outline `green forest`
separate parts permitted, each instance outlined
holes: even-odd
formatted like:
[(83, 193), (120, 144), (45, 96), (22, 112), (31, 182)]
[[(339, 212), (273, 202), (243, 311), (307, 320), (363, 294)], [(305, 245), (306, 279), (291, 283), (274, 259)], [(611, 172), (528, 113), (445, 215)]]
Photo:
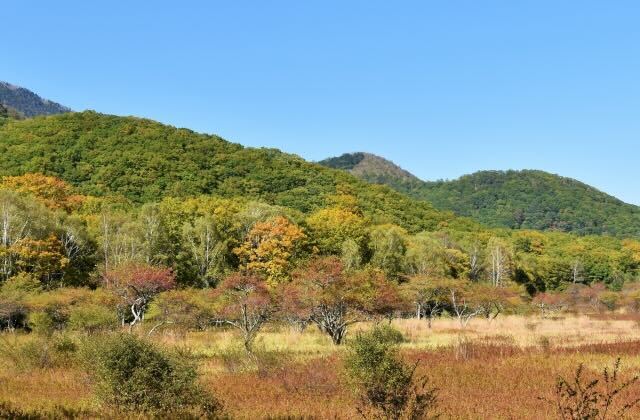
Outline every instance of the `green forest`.
[(352, 153), (318, 162), (328, 167), (345, 170), (370, 183), (386, 185), (416, 199), (428, 202), (440, 210), (453, 212), (458, 215), (471, 218), (489, 227), (571, 232), (583, 235), (609, 235), (621, 237), (640, 237), (640, 208), (623, 202), (581, 182), (538, 170), (482, 171), (450, 181), (424, 182), (381, 157), (360, 153)]
[[(398, 284), (417, 274), (471, 280), (513, 281), (524, 286), (531, 296), (540, 291), (562, 289), (568, 284), (589, 284), (600, 282), (616, 290), (635, 277), (640, 257), (636, 240), (528, 230), (524, 224), (516, 230), (487, 228), (469, 219), (433, 209), (428, 203), (407, 197), (385, 186), (367, 184), (344, 172), (323, 167), (275, 150), (246, 148), (217, 137), (171, 127), (148, 120), (83, 112), (4, 123), (0, 128), (0, 174), (5, 175), (3, 205), (16, 213), (12, 222), (22, 233), (4, 242), (9, 261), (15, 247), (29, 240), (60, 251), (56, 272), (38, 271), (42, 263), (6, 263), (4, 280), (23, 272), (34, 275), (47, 288), (74, 285), (92, 286), (108, 267), (131, 262), (165, 266), (174, 271), (179, 286), (213, 286), (230, 273), (259, 263), (279, 267), (261, 268), (268, 278), (288, 279), (293, 269), (319, 256), (337, 256), (351, 268), (377, 270)], [(82, 259), (72, 259), (63, 246), (71, 228), (75, 239), (82, 241)], [(206, 232), (215, 251), (203, 269), (199, 256)], [(271, 260), (252, 254), (261, 250), (261, 241), (274, 241), (268, 251), (280, 256)], [(500, 253), (499, 270), (494, 267), (496, 249)]]

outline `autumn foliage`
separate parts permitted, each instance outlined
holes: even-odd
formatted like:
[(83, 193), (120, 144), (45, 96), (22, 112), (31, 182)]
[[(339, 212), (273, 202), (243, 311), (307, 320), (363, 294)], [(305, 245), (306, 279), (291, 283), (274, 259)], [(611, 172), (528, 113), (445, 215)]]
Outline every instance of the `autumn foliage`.
[[(171, 269), (140, 264), (131, 264), (118, 267), (104, 274), (104, 282), (106, 287), (114, 291), (121, 299), (119, 308), (119, 312), (123, 323), (128, 319), (130, 320), (130, 326), (134, 325), (142, 320), (150, 302), (160, 293), (172, 289), (175, 285), (175, 277)], [(130, 309), (130, 313), (126, 312)]]
[(265, 274), (269, 282), (273, 284), (284, 281), (292, 266), (292, 260), (306, 236), (301, 228), (291, 222), (286, 217), (278, 216), (263, 222), (257, 222), (249, 232), (243, 244), (233, 251), (240, 258), (241, 262), (247, 270), (261, 272)]
[(249, 352), (256, 336), (265, 323), (270, 319), (276, 310), (276, 303), (271, 292), (264, 279), (258, 274), (247, 272), (233, 274), (226, 278), (213, 294), (217, 310), (216, 315), (219, 320), (239, 330), (243, 335), (243, 342), (245, 347)]
[(48, 176), (38, 173), (29, 173), (24, 175), (19, 176), (3, 177), (1, 186), (8, 189), (33, 196), (47, 207), (53, 209), (61, 209), (68, 212), (79, 209), (86, 197), (75, 193), (73, 187), (59, 178)]
[(312, 321), (323, 331), (329, 335), (335, 344), (341, 344), (349, 326), (355, 323), (363, 321), (379, 314), (388, 314), (400, 306), (399, 297), (393, 285), (379, 273), (366, 273), (356, 274), (346, 273), (340, 259), (333, 257), (315, 259), (305, 267), (294, 273), (292, 282), (285, 287), (283, 295), (283, 311), (293, 315), (296, 319)]

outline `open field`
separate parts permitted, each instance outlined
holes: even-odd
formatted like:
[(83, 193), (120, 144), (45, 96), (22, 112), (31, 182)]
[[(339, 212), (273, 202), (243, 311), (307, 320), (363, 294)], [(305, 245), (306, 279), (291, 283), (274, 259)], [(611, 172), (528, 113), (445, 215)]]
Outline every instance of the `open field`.
[[(419, 362), (418, 372), (430, 376), (430, 383), (439, 388), (439, 408), (444, 418), (541, 418), (555, 418), (554, 407), (539, 398), (551, 399), (558, 374), (570, 379), (578, 364), (584, 363), (589, 374), (597, 373), (621, 356), (623, 378), (640, 371), (640, 324), (632, 319), (600, 319), (585, 317), (566, 317), (551, 319), (512, 316), (499, 318), (491, 322), (480, 319), (473, 320), (463, 332), (453, 320), (436, 320), (431, 331), (424, 320), (399, 320), (392, 322), (407, 339), (401, 346), (403, 356), (409, 361)], [(311, 327), (301, 333), (284, 326), (272, 327), (260, 334), (256, 344), (256, 356), (250, 359), (241, 349), (239, 339), (230, 331), (189, 332), (185, 334), (167, 329), (154, 334), (154, 340), (189, 352), (198, 360), (203, 384), (223, 401), (230, 416), (234, 418), (357, 418), (355, 399), (345, 383), (341, 369), (342, 347), (334, 347), (329, 339)], [(39, 339), (33, 335), (4, 333), (1, 338), (0, 400), (22, 409), (50, 409), (60, 406), (98, 414), (100, 409), (93, 396), (93, 385), (86, 374), (73, 360), (47, 360), (46, 353), (33, 350)], [(640, 416), (637, 409), (630, 418)], [(367, 329), (369, 325), (361, 324), (358, 328)]]

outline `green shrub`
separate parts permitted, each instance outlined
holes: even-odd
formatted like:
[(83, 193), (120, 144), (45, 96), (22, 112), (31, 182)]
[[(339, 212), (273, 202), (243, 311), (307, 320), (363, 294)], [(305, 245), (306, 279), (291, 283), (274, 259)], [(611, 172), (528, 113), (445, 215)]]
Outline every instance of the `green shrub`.
[(42, 287), (40, 281), (32, 275), (27, 273), (20, 273), (8, 279), (2, 286), (2, 293), (37, 293), (41, 291)]
[(56, 327), (55, 321), (51, 315), (47, 312), (39, 311), (29, 314), (28, 319), (28, 325), (30, 329), (34, 332), (38, 334), (45, 335), (51, 335), (54, 331)]
[(373, 339), (379, 342), (388, 344), (393, 345), (404, 343), (406, 341), (401, 331), (387, 324), (383, 324), (377, 326), (370, 331), (370, 333)]
[(65, 336), (44, 337), (39, 335), (32, 335), (19, 339), (11, 340), (7, 339), (0, 341), (0, 354), (2, 357), (12, 361), (13, 365), (18, 369), (24, 370), (53, 368), (61, 366), (67, 366), (75, 362), (77, 348), (77, 344), (72, 340)]
[(198, 385), (196, 368), (188, 358), (161, 349), (152, 343), (129, 334), (117, 334), (92, 341), (86, 355), (89, 369), (96, 379), (99, 398), (113, 409), (166, 415), (171, 412), (174, 416), (185, 416), (189, 414), (194, 416), (217, 417), (221, 411), (221, 405)]
[(360, 403), (358, 409), (359, 413), (365, 418), (380, 419), (418, 419), (427, 418), (434, 409), (437, 402), (437, 389), (428, 388), (426, 378), (415, 378), (415, 372), (416, 366), (409, 366), (400, 359), (395, 342), (401, 334), (392, 332), (390, 326), (382, 327), (378, 326), (369, 332), (358, 334), (349, 344), (349, 350), (345, 362), (345, 368), (348, 378), (358, 395)]
[(70, 355), (75, 354), (78, 350), (78, 344), (72, 339), (65, 335), (57, 337), (53, 340), (53, 347), (56, 352), (61, 355)]
[(80, 288), (61, 288), (45, 292), (27, 295), (25, 301), (27, 305), (32, 313), (45, 313), (49, 319), (41, 315), (37, 315), (33, 320), (33, 326), (40, 330), (48, 328), (49, 330), (58, 331), (64, 330), (69, 322), (70, 312), (76, 307), (87, 305), (96, 292)]
[(608, 310), (612, 311), (616, 309), (618, 305), (620, 298), (620, 294), (615, 292), (604, 292), (600, 294), (599, 299), (600, 303), (605, 306)]
[(75, 307), (72, 309), (69, 316), (68, 327), (73, 330), (89, 333), (93, 333), (114, 328), (118, 323), (115, 311), (109, 309), (98, 305), (84, 305)]

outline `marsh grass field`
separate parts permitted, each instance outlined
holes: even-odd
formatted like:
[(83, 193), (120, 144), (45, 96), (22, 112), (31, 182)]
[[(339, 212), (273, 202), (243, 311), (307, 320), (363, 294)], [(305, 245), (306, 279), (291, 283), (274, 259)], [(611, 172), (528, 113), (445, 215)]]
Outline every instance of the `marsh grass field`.
[[(430, 330), (424, 320), (410, 319), (392, 321), (393, 326), (404, 334), (405, 341), (399, 347), (406, 362), (417, 363), (417, 373), (427, 375), (431, 385), (438, 388), (438, 410), (442, 418), (471, 419), (487, 418), (510, 419), (557, 419), (556, 407), (552, 404), (557, 377), (572, 378), (578, 365), (584, 364), (586, 378), (594, 377), (621, 358), (621, 378), (628, 378), (640, 372), (640, 322), (632, 317), (610, 315), (601, 317), (565, 316), (550, 318), (515, 316), (500, 317), (492, 321), (476, 318), (464, 329), (453, 319), (437, 319)], [(150, 339), (190, 357), (198, 363), (201, 384), (222, 401), (228, 417), (242, 419), (279, 418), (358, 419), (357, 402), (345, 380), (342, 365), (345, 347), (333, 345), (328, 337), (312, 326), (301, 332), (284, 325), (272, 325), (258, 336), (253, 356), (248, 356), (241, 344), (241, 340), (233, 331), (218, 329), (202, 332), (184, 332), (166, 328), (156, 330)], [(34, 334), (5, 333), (0, 336), (0, 401), (24, 412), (57, 413), (58, 417), (109, 417), (94, 396), (94, 385), (86, 371), (75, 359), (74, 343), (81, 343), (87, 336), (75, 335), (40, 337)], [(618, 397), (621, 403), (637, 398), (638, 389), (629, 388)], [(370, 329), (372, 324), (359, 324), (348, 333), (352, 338), (358, 330)], [(640, 410), (628, 412), (628, 418), (640, 418)], [(145, 335), (146, 331), (140, 327), (134, 334)]]

